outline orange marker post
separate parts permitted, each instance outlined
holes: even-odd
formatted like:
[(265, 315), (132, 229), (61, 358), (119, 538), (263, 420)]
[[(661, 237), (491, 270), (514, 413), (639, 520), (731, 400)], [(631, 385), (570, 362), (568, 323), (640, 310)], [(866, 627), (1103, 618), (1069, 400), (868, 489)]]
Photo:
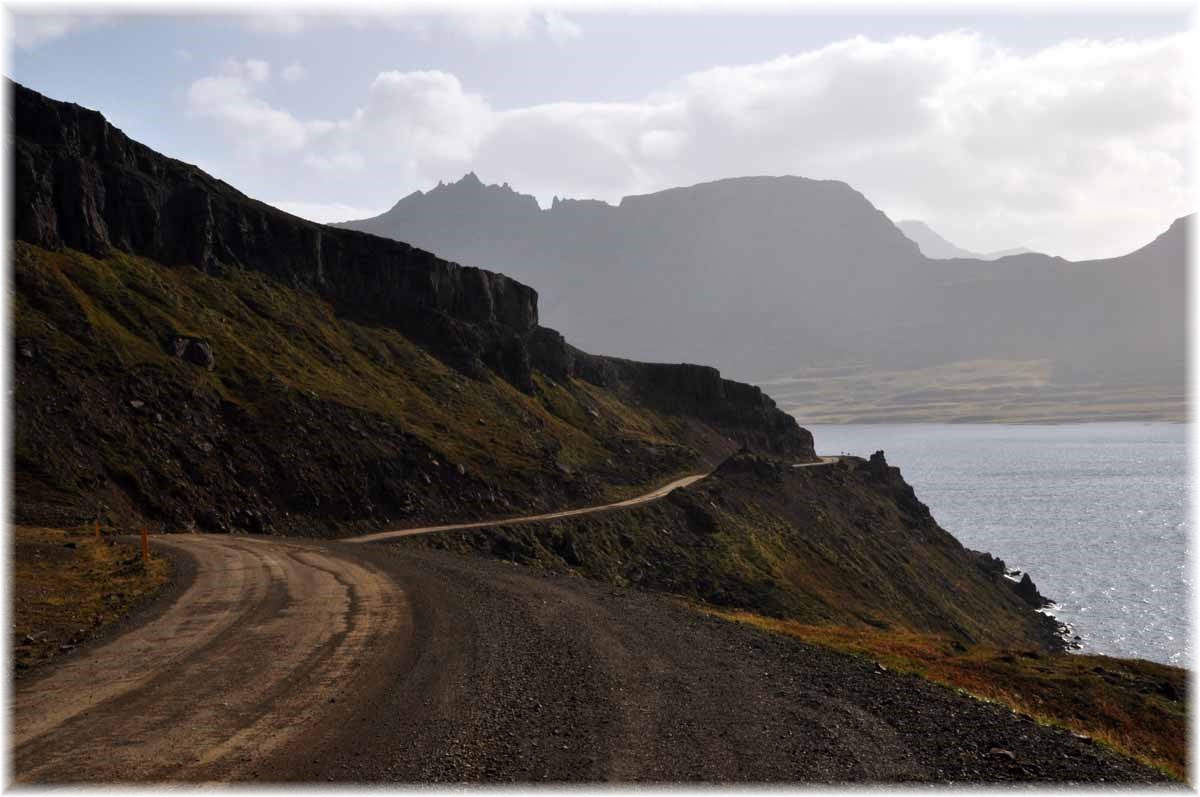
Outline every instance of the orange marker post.
[(141, 530), (142, 558), (144, 565), (148, 567), (150, 555), (148, 534), (147, 529), (143, 526)]

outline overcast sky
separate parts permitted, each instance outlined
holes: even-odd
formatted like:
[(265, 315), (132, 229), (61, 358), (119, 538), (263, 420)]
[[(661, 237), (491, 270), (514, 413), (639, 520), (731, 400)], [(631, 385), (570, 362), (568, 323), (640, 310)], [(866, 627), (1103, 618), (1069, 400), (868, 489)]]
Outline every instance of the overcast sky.
[(13, 20), (9, 76), (51, 96), (98, 109), (126, 133), (171, 156), (193, 162), (251, 195), (319, 222), (372, 215), (409, 193), (474, 170), (485, 182), (507, 182), (547, 205), (553, 195), (607, 199), (741, 174), (788, 174), (845, 180), (895, 219), (920, 218), (959, 246), (982, 251), (1021, 245), (1075, 259), (1122, 254), (1149, 241), (1177, 217), (1194, 211), (1188, 157), (1195, 70), (1187, 60), (1197, 47), (1187, 11), (1030, 14), (904, 12), (657, 13), (492, 10), (443, 16), (344, 15), (205, 17), (176, 15), (22, 16)]

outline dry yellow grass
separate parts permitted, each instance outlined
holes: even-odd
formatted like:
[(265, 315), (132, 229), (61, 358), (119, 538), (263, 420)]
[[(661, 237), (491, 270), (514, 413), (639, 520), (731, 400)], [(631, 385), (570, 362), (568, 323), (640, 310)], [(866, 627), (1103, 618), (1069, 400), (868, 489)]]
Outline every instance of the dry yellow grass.
[(1043, 723), (1059, 726), (1090, 737), (1181, 780), (1187, 780), (1186, 670), (1152, 662), (1091, 655), (1049, 654), (1030, 649), (1008, 650), (979, 646), (968, 649), (943, 637), (900, 630), (882, 631), (868, 628), (810, 625), (738, 611), (725, 611), (702, 607), (708, 613), (848, 653), (869, 657), (892, 669), (912, 673), (1028, 715)]
[(119, 620), (133, 607), (167, 583), (170, 573), (168, 561), (152, 554), (148, 567), (143, 565), (139, 547), (116, 543), (108, 539), (96, 540), (93, 531), (19, 527), (12, 529), (14, 666), (19, 671), (38, 665), (69, 651), (103, 627)]

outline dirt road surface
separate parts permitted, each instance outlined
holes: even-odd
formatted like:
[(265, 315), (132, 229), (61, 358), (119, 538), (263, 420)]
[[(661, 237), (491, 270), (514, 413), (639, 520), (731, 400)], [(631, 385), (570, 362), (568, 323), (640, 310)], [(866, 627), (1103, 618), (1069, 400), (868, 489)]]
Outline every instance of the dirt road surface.
[(911, 677), (875, 672), (870, 663), (699, 614), (668, 598), (488, 560), (390, 546), (184, 535), (155, 539), (180, 562), (181, 586), (154, 611), (134, 619), (124, 633), (14, 684), (14, 773), (18, 782), (243, 781), (270, 782), (807, 782), (1024, 780), (1138, 782), (1160, 779), (1158, 774), (1082, 740)]
[(325, 705), (355, 690), (365, 660), (402, 644), (401, 631), (410, 625), (404, 595), (394, 580), (377, 568), (301, 543), (245, 538), (175, 535), (154, 541), (174, 553), (188, 585), (154, 617), (107, 642), (68, 659), (43, 676), (15, 685), (12, 731), (15, 772), (20, 781), (107, 781), (175, 779), (239, 779), (247, 763), (299, 738), (327, 719)]

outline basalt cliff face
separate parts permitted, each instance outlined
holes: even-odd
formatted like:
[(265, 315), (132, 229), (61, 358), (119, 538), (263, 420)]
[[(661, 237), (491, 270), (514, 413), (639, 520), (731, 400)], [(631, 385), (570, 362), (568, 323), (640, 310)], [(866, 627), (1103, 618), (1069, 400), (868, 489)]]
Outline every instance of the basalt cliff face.
[(396, 329), (463, 373), (479, 378), (488, 368), (524, 392), (533, 391), (535, 369), (559, 381), (575, 377), (649, 401), (668, 394), (742, 444), (811, 459), (812, 438), (757, 388), (721, 379), (716, 369), (689, 365), (645, 364), (584, 354), (567, 345), (558, 333), (538, 326), (537, 291), (502, 274), (452, 263), (405, 243), (308, 222), (252, 199), (194, 166), (163, 156), (126, 136), (97, 112), (53, 99), (11, 83), (14, 196), (14, 238), (48, 250), (72, 249), (100, 258), (115, 250), (141, 256), (169, 266), (192, 266), (217, 277), (236, 269), (258, 272), (329, 301), (338, 317)]
[(252, 269), (315, 292), (332, 302), (339, 314), (369, 322), (386, 324), (436, 346), (463, 367), (485, 363), (519, 386), (529, 387), (529, 365), (519, 340), (537, 327), (537, 294), (533, 289), (507, 277), (477, 268), (461, 267), (407, 244), (333, 229), (297, 218), (251, 199), (195, 167), (164, 156), (127, 137), (95, 111), (52, 100), (18, 85), (13, 86), (15, 238), (49, 249), (69, 247), (101, 258), (113, 249), (147, 257), (168, 265), (192, 265), (213, 274), (228, 268)]

